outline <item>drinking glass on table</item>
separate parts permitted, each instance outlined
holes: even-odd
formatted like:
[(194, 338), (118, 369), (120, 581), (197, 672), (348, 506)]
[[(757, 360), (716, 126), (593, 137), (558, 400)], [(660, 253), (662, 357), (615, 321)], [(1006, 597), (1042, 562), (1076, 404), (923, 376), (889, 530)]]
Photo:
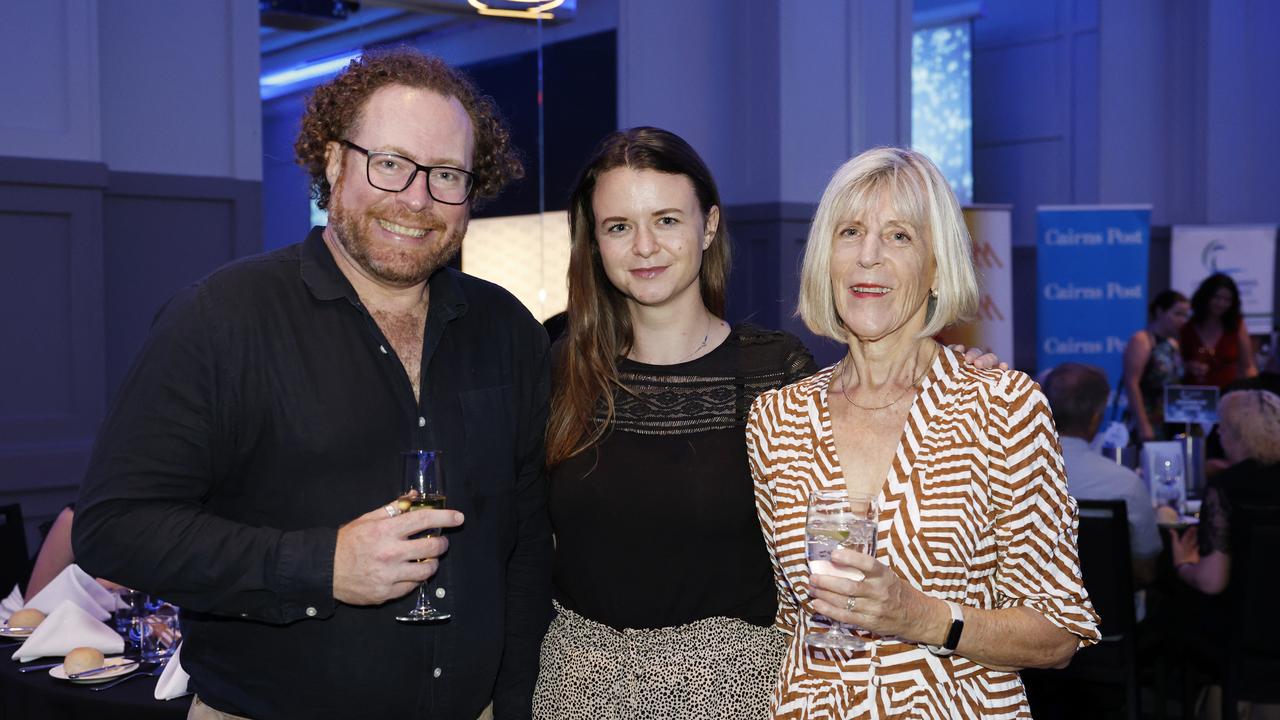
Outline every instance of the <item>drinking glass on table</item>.
[(120, 587), (112, 591), (115, 598), (115, 609), (112, 615), (114, 629), (124, 640), (123, 655), (127, 658), (134, 659), (138, 657), (140, 652), (141, 628), (140, 619), (147, 615), (148, 594), (125, 587)]
[[(401, 511), (413, 511), (425, 509), (444, 509), (445, 497), (441, 452), (432, 450), (402, 452), (403, 465), (402, 495), (397, 501)], [(416, 606), (408, 613), (395, 617), (398, 621), (412, 623), (438, 621), (450, 618), (451, 614), (441, 612), (430, 606), (425, 581), (419, 585)], [(421, 535), (438, 535), (441, 531), (438, 527), (426, 531)]]
[(146, 593), (124, 587), (113, 589), (112, 593), (115, 600), (115, 608), (112, 614), (113, 623), (118, 634), (127, 635), (133, 623), (135, 617), (146, 614), (146, 606), (149, 600)]
[(1155, 493), (1157, 506), (1170, 506), (1181, 516), (1183, 512), (1183, 479), (1179, 469), (1175, 468), (1172, 460), (1165, 459), (1157, 473)]
[(162, 662), (174, 653), (181, 638), (181, 634), (177, 608), (160, 600), (155, 613), (141, 618), (140, 657), (145, 662)]
[[(817, 574), (837, 576), (861, 582), (864, 577), (859, 570), (837, 568), (831, 561), (832, 551), (842, 546), (874, 557), (879, 507), (874, 495), (851, 494), (843, 490), (814, 492), (810, 495), (805, 534), (810, 576)], [(866, 641), (855, 632), (856, 627), (815, 614), (815, 625), (820, 618), (829, 625), (825, 631), (807, 633), (805, 643), (813, 647), (860, 650), (866, 647)]]

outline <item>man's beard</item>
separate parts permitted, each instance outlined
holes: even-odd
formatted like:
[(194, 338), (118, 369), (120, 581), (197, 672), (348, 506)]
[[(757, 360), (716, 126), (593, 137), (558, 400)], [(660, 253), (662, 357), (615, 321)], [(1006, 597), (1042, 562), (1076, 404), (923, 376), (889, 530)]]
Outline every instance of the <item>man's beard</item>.
[[(461, 227), (449, 230), (444, 220), (433, 213), (412, 214), (380, 213), (372, 209), (356, 214), (348, 213), (339, 200), (341, 183), (341, 179), (331, 195), (335, 201), (329, 208), (329, 224), (347, 255), (373, 277), (394, 285), (406, 287), (416, 285), (426, 280), (438, 269), (452, 260), (460, 250), (466, 227), (465, 220)], [(399, 247), (373, 241), (372, 236), (379, 229), (378, 218), (409, 227), (423, 228), (436, 233), (435, 242), (418, 247)]]

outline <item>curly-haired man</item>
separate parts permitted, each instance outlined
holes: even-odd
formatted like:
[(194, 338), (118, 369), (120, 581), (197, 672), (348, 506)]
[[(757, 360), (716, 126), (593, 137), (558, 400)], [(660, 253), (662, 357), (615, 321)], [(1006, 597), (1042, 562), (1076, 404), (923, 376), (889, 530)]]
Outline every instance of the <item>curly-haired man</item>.
[[(540, 642), (550, 615), (550, 542), (542, 458), (548, 387), (546, 334), (516, 300), (502, 289), (445, 267), (461, 246), (472, 202), (495, 195), (522, 171), (495, 107), (462, 75), (436, 58), (402, 50), (368, 54), (313, 94), (295, 149), (331, 222), (295, 246), (228, 265), (179, 294), (164, 308), (100, 432), (73, 526), (76, 555), (89, 571), (165, 597), (183, 607), (183, 663), (196, 693), (191, 717), (312, 718), (391, 717), (476, 718), (491, 700), (495, 718), (528, 717)], [(449, 508), (401, 513), (403, 450), (441, 451)], [(438, 620), (421, 615), (421, 602), (429, 599)]]

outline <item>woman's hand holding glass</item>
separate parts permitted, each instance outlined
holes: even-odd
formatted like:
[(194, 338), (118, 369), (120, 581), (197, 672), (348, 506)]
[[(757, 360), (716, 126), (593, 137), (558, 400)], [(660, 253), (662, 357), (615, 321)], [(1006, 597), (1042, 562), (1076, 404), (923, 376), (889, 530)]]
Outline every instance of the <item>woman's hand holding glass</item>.
[(861, 573), (864, 579), (857, 581), (834, 575), (810, 575), (810, 593), (815, 611), (834, 620), (859, 627), (883, 637), (893, 637), (909, 642), (932, 641), (927, 630), (936, 617), (933, 606), (942, 602), (923, 593), (898, 576), (892, 569), (868, 555), (845, 548), (839, 548), (830, 556), (834, 569), (846, 574)]
[[(851, 495), (844, 490), (834, 491), (818, 491), (811, 494), (807, 510), (805, 534), (810, 575), (825, 574), (842, 576), (851, 581), (858, 581), (862, 576), (860, 572), (843, 570), (834, 566), (831, 559), (834, 551), (843, 548), (853, 548), (869, 555), (874, 555), (875, 549), (879, 508), (875, 497), (871, 495)], [(807, 633), (805, 643), (814, 647), (859, 650), (865, 647), (865, 641), (850, 628), (833, 620), (830, 615), (815, 618), (814, 627), (826, 625), (827, 629)]]

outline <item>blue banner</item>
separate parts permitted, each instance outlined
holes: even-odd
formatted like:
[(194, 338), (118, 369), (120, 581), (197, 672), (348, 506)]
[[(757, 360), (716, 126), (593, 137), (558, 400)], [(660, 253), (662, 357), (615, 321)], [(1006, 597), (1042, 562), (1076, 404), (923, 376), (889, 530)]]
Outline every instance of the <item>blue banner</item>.
[(1037, 285), (1037, 311), (1038, 369), (1042, 371), (1065, 362), (1079, 362), (1099, 366), (1107, 373), (1113, 392), (1119, 388), (1123, 366), (1123, 351), (1130, 335), (1146, 326), (1148, 262), (1150, 239), (1150, 207), (1055, 206), (1038, 208)]

